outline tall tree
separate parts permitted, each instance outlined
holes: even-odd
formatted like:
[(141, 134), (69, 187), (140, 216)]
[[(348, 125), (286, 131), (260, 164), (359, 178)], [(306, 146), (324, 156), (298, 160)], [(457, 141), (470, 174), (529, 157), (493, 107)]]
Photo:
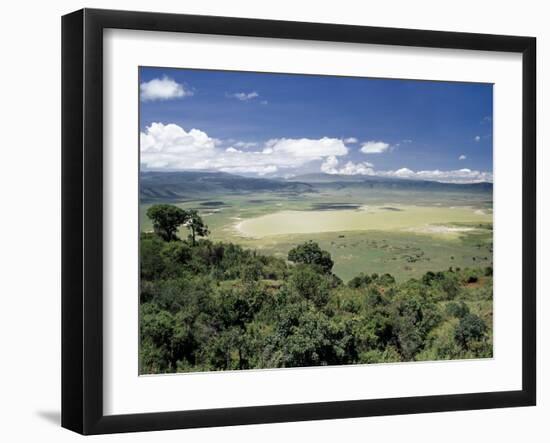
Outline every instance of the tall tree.
[(195, 246), (196, 244), (196, 237), (206, 237), (209, 233), (208, 227), (203, 221), (196, 210), (187, 210), (186, 215), (185, 224), (187, 228), (191, 230), (190, 237), (192, 241), (192, 245)]
[(150, 207), (147, 211), (147, 216), (152, 220), (155, 233), (166, 241), (178, 240), (176, 233), (179, 226), (183, 224), (188, 220), (188, 216), (187, 212), (180, 208), (169, 204), (158, 204)]

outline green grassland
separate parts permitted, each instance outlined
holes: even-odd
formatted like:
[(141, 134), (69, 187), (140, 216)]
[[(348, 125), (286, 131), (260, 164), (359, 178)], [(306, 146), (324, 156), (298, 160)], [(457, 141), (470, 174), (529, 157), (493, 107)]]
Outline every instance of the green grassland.
[[(428, 271), (460, 267), (492, 266), (492, 194), (488, 192), (450, 192), (422, 190), (376, 189), (331, 186), (323, 188), (320, 192), (293, 193), (268, 191), (234, 192), (198, 192), (193, 199), (171, 202), (184, 209), (197, 209), (211, 231), (209, 238), (213, 241), (232, 242), (268, 255), (284, 258), (292, 246), (313, 239), (334, 258), (334, 273), (346, 281), (361, 272), (391, 273), (400, 281), (413, 277), (419, 277)], [(151, 203), (143, 203), (140, 209), (141, 231), (152, 231), (151, 221), (144, 215)], [(188, 234), (183, 226), (178, 235), (184, 239)]]

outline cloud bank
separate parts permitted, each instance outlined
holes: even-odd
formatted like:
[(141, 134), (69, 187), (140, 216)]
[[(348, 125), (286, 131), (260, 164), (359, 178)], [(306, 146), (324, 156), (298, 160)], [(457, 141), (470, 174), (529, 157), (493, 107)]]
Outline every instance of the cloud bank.
[(303, 138), (275, 138), (262, 143), (238, 141), (221, 141), (198, 129), (187, 130), (176, 124), (153, 123), (140, 133), (141, 166), (146, 169), (185, 170), (204, 170), (264, 176), (269, 175), (287, 176), (306, 166), (310, 169), (314, 167), (326, 174), (378, 176), (383, 177), (458, 183), (493, 182), (493, 173), (464, 168), (456, 170), (413, 170), (405, 167), (394, 170), (377, 170), (374, 164), (366, 161), (356, 162), (344, 159), (350, 152), (344, 140), (327, 137), (317, 139)]
[(423, 180), (435, 181), (447, 183), (458, 183), (456, 184), (487, 182), (493, 182), (493, 174), (489, 172), (478, 171), (465, 168), (457, 170), (450, 170), (446, 171), (438, 170), (426, 170), (416, 171), (406, 168), (402, 168), (394, 171), (376, 171), (376, 175), (401, 178)]
[(442, 171), (440, 170), (428, 170), (414, 171), (408, 168), (402, 168), (395, 170), (376, 170), (373, 164), (365, 162), (354, 163), (350, 161), (341, 166), (338, 157), (330, 156), (321, 164), (321, 171), (328, 174), (335, 175), (361, 175), (418, 180), (423, 180), (462, 184), (466, 183), (489, 182), (493, 182), (493, 177), (492, 173), (473, 170), (465, 168), (457, 170)]
[[(153, 169), (188, 170), (214, 170), (235, 173), (264, 175), (297, 168), (313, 161), (323, 161), (327, 158), (348, 155), (348, 149), (342, 140), (325, 137), (318, 139), (303, 138), (299, 139), (283, 138), (272, 139), (257, 147), (255, 143), (236, 142), (230, 146), (221, 147), (222, 142), (197, 129), (186, 130), (175, 124), (152, 123), (140, 135), (141, 162), (144, 168)], [(247, 151), (246, 148), (255, 148)]]
[(386, 152), (390, 147), (390, 144), (387, 143), (382, 141), (368, 141), (364, 143), (363, 143), (360, 151), (366, 154), (373, 154)]

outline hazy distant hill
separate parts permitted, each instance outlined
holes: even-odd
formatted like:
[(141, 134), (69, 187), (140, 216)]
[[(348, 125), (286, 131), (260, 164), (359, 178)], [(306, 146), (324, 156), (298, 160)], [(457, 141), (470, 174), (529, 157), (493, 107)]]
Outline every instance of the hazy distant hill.
[(246, 177), (222, 172), (181, 171), (173, 172), (142, 171), (140, 177), (140, 197), (142, 201), (170, 200), (188, 200), (195, 199), (199, 195), (211, 194), (262, 192), (269, 192), (286, 193), (293, 195), (330, 189), (356, 188), (442, 191), (492, 191), (493, 184), (489, 183), (459, 184), (441, 183), (437, 182), (372, 176), (357, 176), (318, 174), (308, 174), (287, 179), (259, 178)]
[(178, 200), (193, 199), (199, 194), (231, 193), (272, 191), (293, 194), (313, 191), (313, 185), (297, 182), (288, 182), (284, 180), (246, 177), (220, 172), (205, 172), (189, 171), (167, 172), (143, 171), (140, 175), (140, 196), (142, 200)]
[(492, 191), (493, 187), (492, 183), (485, 182), (466, 184), (444, 183), (434, 181), (384, 177), (364, 175), (345, 175), (317, 173), (296, 176), (286, 180), (307, 183), (322, 187), (326, 186), (351, 187), (381, 188), (388, 189), (407, 189), (448, 190), (467, 190)]

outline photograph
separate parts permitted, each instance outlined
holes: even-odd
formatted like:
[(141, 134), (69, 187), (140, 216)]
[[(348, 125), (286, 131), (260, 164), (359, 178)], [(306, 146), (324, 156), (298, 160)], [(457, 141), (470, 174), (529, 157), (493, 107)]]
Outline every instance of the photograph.
[(140, 214), (139, 375), (195, 372), (395, 363), (493, 358), (493, 84), (483, 83), (193, 69), (139, 66), (136, 93), (139, 97), (139, 208)]

